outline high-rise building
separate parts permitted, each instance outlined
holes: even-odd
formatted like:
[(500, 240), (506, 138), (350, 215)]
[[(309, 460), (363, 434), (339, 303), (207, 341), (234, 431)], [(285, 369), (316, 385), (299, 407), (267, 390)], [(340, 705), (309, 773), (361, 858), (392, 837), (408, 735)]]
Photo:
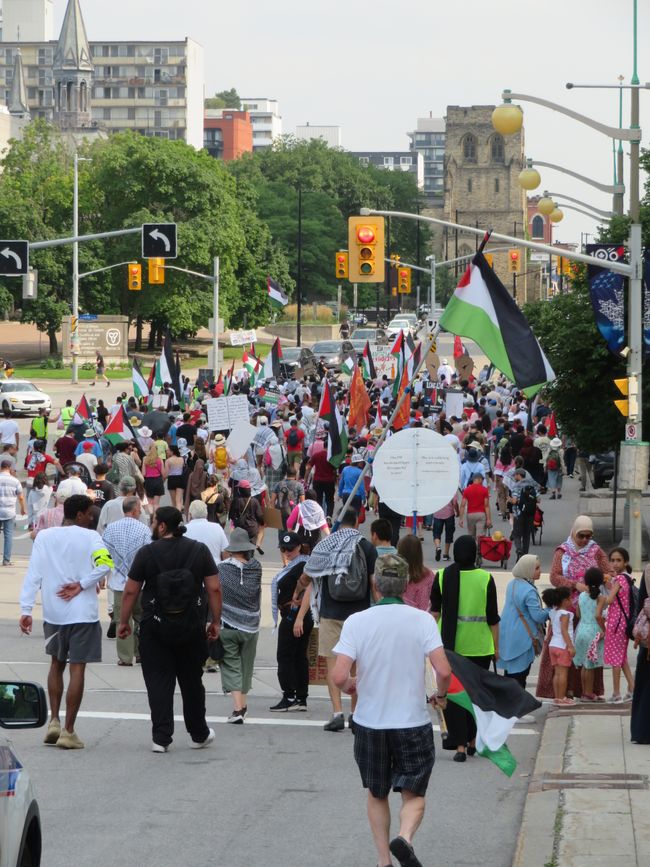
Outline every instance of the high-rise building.
[(350, 155), (358, 159), (360, 165), (364, 167), (371, 165), (376, 168), (388, 171), (407, 172), (413, 175), (418, 189), (422, 191), (424, 186), (424, 159), (421, 152), (412, 151), (386, 151), (350, 152)]
[(31, 42), (48, 42), (54, 38), (54, 0), (2, 0), (2, 20), (0, 41)]
[(88, 41), (79, 0), (69, 0), (58, 40), (21, 41), (5, 39), (0, 45), (0, 101), (9, 102), (14, 71), (16, 51), (20, 49), (24, 68), (27, 100), (32, 117), (42, 117), (68, 131), (76, 129), (101, 129), (107, 132), (117, 132), (129, 129), (144, 135), (184, 140), (198, 149), (203, 148), (203, 99), (204, 93), (203, 48), (189, 38), (179, 41)]
[(306, 124), (297, 126), (295, 135), (297, 139), (306, 141), (315, 140), (322, 140), (330, 147), (342, 147), (342, 136), (341, 127), (332, 125), (313, 125), (307, 122)]
[(253, 151), (253, 131), (250, 117), (248, 112), (226, 108), (219, 109), (206, 109), (204, 120), (204, 147), (213, 157), (227, 161), (236, 159), (244, 153)]
[(431, 115), (425, 118), (418, 118), (415, 131), (408, 133), (411, 143), (411, 149), (421, 154), (423, 158), (424, 168), (424, 177), (423, 192), (427, 199), (427, 206), (432, 207), (442, 207), (444, 194), (444, 166), (446, 131), (444, 118), (435, 118)]
[(282, 118), (280, 114), (278, 101), (274, 99), (241, 97), (241, 109), (249, 113), (253, 129), (253, 151), (271, 146), (275, 140), (282, 136)]

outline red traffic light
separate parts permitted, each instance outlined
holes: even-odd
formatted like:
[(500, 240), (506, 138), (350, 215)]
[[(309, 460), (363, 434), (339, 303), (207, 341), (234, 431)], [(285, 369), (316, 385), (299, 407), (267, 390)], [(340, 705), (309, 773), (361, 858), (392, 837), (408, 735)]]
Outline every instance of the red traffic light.
[(514, 262), (518, 261), (519, 257), (519, 251), (515, 250), (511, 250), (510, 253), (510, 257), (513, 262)]
[(340, 255), (338, 256), (337, 257), (337, 261), (340, 265), (344, 265), (347, 257)]
[(370, 226), (359, 226), (357, 229), (357, 239), (359, 243), (364, 244), (373, 244), (376, 240), (376, 236), (374, 228)]

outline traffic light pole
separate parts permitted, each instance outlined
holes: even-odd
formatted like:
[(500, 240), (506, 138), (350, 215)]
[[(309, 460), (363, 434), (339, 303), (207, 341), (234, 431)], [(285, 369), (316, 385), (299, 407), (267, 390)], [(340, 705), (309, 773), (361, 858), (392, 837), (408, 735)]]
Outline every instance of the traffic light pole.
[(182, 273), (191, 275), (211, 282), (213, 286), (213, 317), (214, 321), (213, 344), (213, 373), (216, 380), (218, 361), (218, 356), (219, 318), (218, 320), (219, 306), (220, 274), (220, 259), (218, 256), (213, 258), (213, 274), (209, 275), (176, 266), (169, 265), (165, 264), (165, 270), (173, 270)]

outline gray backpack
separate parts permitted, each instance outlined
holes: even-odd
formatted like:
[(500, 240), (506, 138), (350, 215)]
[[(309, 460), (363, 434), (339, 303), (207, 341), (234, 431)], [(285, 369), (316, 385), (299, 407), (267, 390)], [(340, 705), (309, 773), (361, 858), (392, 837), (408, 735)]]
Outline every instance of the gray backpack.
[(359, 539), (356, 543), (348, 571), (335, 574), (330, 574), (327, 578), (329, 594), (333, 601), (348, 602), (356, 602), (366, 600), (368, 589), (368, 575), (366, 559)]

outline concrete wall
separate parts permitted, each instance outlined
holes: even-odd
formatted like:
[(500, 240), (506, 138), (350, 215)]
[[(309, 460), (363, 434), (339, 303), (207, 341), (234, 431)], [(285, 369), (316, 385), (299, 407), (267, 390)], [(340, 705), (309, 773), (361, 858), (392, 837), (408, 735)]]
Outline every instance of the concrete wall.
[[(315, 326), (302, 324), (301, 329), (301, 343), (305, 346), (309, 346), (316, 341), (325, 340), (333, 340), (339, 338), (339, 325), (332, 326), (324, 325)], [(266, 332), (278, 337), (291, 340), (295, 343), (296, 331), (296, 323), (282, 324), (271, 324), (265, 327)]]

